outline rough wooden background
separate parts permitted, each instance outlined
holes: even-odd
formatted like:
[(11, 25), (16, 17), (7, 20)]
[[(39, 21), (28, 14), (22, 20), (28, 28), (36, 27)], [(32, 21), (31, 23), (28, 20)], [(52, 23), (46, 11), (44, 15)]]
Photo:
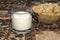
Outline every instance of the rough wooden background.
[[(40, 23), (40, 26), (38, 28), (37, 23), (35, 21), (33, 21), (33, 25), (34, 25), (34, 31), (33, 31), (33, 34), (35, 34), (35, 36), (33, 36), (32, 38), (37, 40), (60, 40), (60, 22), (57, 23), (56, 24), (54, 24), (54, 26), (49, 26), (49, 25), (48, 26), (41, 23)], [(6, 0), (0, 0), (0, 40), (4, 40), (5, 37), (5, 34), (7, 33), (11, 23), (10, 23), (10, 14), (8, 14), (8, 10), (10, 7), (12, 7), (12, 4), (13, 6), (16, 6), (17, 3), (19, 5), (20, 4), (20, 1), (14, 1), (14, 0), (12, 1), (12, 0), (10, 0), (10, 2), (8, 2), (8, 0), (6, 1)], [(9, 38), (8, 38), (9, 40), (22, 40), (22, 39), (18, 36), (19, 35), (12, 32), (10, 33)], [(23, 37), (23, 40), (25, 39), (25, 37)], [(4, 1), (5, 1), (5, 2)], [(60, 3), (60, 2), (59, 2)], [(35, 31), (35, 32), (34, 32)], [(36, 37), (36, 38), (35, 37)], [(30, 39), (29, 40), (30, 40)]]

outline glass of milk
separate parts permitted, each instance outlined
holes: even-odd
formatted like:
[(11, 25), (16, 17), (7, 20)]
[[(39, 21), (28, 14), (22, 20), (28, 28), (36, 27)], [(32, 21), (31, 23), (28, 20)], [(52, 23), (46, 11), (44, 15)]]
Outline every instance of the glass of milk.
[(16, 7), (11, 10), (12, 15), (11, 13), (12, 25), (13, 29), (22, 31), (30, 29), (32, 25), (32, 17), (30, 13), (28, 12), (26, 8), (20, 7)]

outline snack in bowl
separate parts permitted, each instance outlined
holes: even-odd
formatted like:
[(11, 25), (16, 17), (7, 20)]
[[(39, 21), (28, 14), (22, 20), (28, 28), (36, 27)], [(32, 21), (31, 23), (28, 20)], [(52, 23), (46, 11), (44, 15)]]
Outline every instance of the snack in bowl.
[(45, 4), (40, 4), (36, 6), (32, 6), (32, 8), (33, 12), (37, 13), (39, 15), (38, 18), (41, 22), (48, 23), (53, 23), (59, 20), (60, 18), (60, 6), (56, 3), (43, 3)]

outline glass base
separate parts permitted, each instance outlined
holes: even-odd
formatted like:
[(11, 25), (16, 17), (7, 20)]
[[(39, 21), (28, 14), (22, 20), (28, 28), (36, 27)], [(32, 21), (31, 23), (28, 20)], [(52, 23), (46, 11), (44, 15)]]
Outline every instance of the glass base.
[(13, 29), (12, 31), (18, 34), (25, 34), (30, 32), (31, 31), (31, 27), (30, 29), (22, 31), (21, 29), (21, 31), (19, 30)]

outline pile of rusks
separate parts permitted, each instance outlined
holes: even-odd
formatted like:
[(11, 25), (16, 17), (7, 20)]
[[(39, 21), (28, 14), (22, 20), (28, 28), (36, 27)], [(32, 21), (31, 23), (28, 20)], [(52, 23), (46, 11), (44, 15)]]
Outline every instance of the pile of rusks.
[(36, 6), (32, 6), (34, 7), (32, 8), (34, 12), (38, 13), (39, 14), (50, 15), (56, 15), (60, 14), (60, 6), (56, 3), (44, 3), (46, 4), (41, 4)]

